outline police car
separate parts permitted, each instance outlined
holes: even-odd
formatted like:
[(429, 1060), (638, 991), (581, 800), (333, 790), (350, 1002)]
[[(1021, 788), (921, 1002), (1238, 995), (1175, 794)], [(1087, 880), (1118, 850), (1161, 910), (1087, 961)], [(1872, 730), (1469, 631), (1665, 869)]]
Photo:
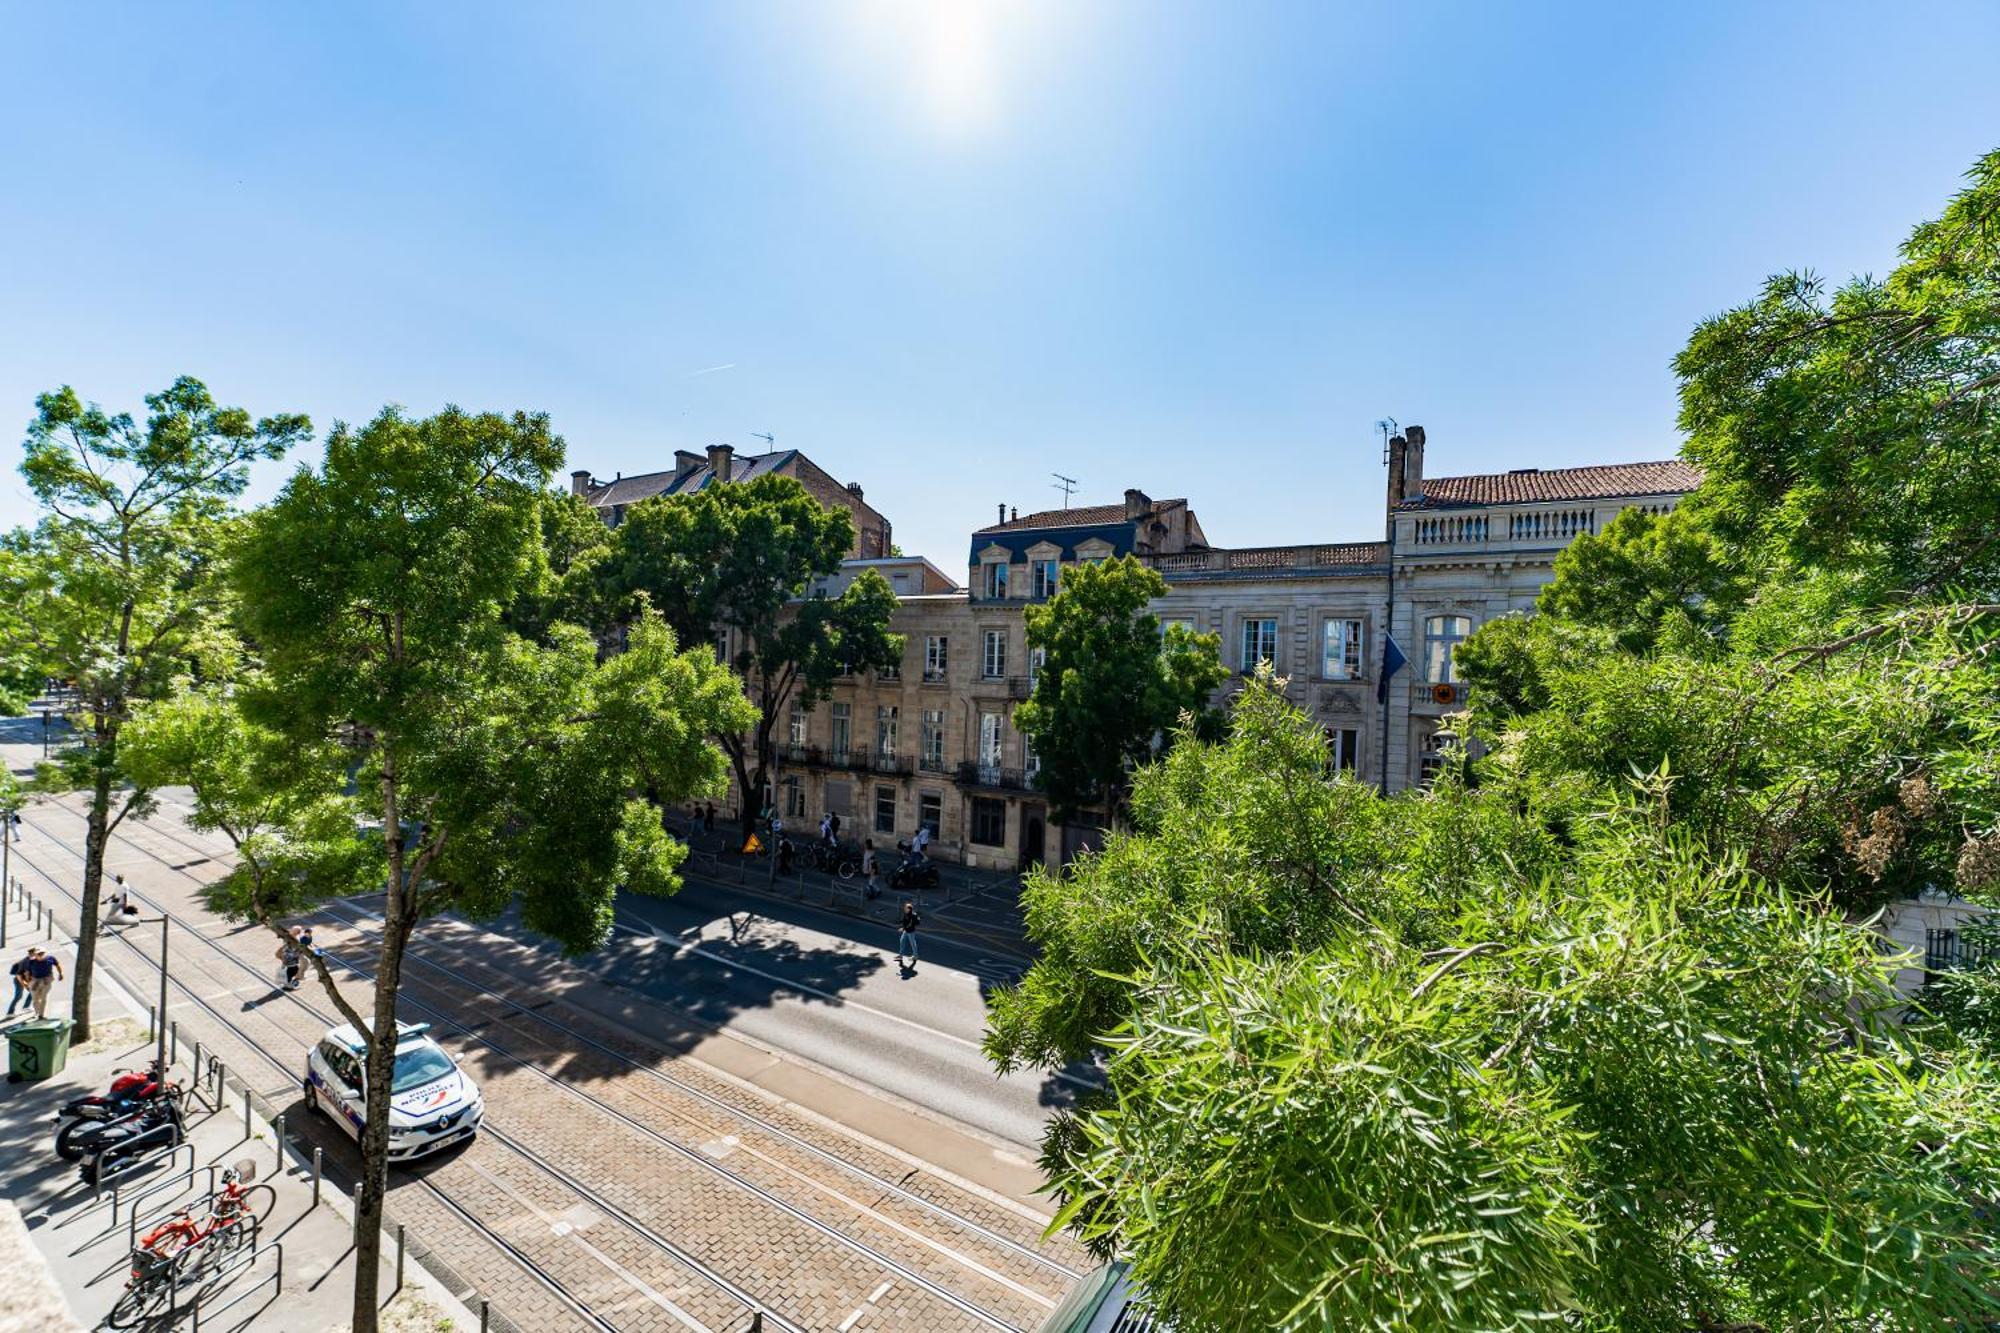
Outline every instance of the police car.
[[(428, 1033), (429, 1024), (399, 1023), (389, 1111), (389, 1156), (392, 1161), (410, 1160), (472, 1138), (483, 1116), (483, 1098), (473, 1083)], [(364, 1126), (365, 1043), (354, 1025), (344, 1024), (333, 1029), (309, 1052), (304, 1089), (309, 1107), (328, 1114), (359, 1141)]]

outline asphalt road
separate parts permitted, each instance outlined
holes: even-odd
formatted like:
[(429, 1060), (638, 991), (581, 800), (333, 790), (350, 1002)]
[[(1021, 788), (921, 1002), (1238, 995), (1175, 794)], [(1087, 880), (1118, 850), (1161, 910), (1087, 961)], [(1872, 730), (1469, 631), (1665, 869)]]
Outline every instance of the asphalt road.
[(926, 916), (917, 968), (906, 973), (896, 964), (896, 934), (889, 922), (867, 923), (804, 903), (776, 902), (690, 877), (680, 893), (667, 900), (629, 895), (620, 902), (614, 939), (602, 952), (578, 963), (610, 983), (1027, 1149), (1037, 1146), (1050, 1111), (1067, 1103), (1092, 1075), (1087, 1069), (1055, 1078), (1036, 1072), (997, 1076), (980, 1051), (989, 985), (1018, 976), (1021, 961), (949, 936), (949, 908)]

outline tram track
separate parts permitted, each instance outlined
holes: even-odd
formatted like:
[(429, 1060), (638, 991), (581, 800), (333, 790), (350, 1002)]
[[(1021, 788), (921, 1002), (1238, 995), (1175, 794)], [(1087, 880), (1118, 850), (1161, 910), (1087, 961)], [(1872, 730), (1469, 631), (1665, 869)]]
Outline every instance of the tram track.
[[(604, 1099), (552, 1075), (536, 1061), (495, 1040), (491, 1019), (469, 1024), (455, 1016), (446, 984), (425, 979), (418, 983), (433, 1001), (411, 993), (409, 972), (400, 999), (498, 1056), (705, 1173), (739, 1190), (860, 1259), (898, 1277), (985, 1326), (1011, 1333), (1029, 1325), (1023, 1321), (1008, 1322), (912, 1264), (908, 1258), (884, 1253), (875, 1243), (855, 1237), (779, 1194), (619, 1109)], [(896, 1180), (869, 1171), (752, 1112), (661, 1071), (567, 1024), (481, 984), (477, 988), (481, 1001), (496, 1000), (519, 1021), (543, 1026), (563, 1040), (583, 1045), (622, 1069), (635, 1070), (707, 1110), (803, 1155), (908, 1208), (939, 1221), (977, 1243), (998, 1249), (1056, 1280), (1055, 1295), (1080, 1272), (1010, 1237), (912, 1190)], [(483, 1132), (619, 1222), (750, 1307), (765, 1309), (776, 1327), (795, 1330), (798, 1326), (776, 1316), (769, 1306), (576, 1176), (551, 1165), (544, 1156), (494, 1122), (490, 1113)], [(878, 1223), (885, 1222), (905, 1239), (930, 1249), (933, 1258), (944, 1259), (1038, 1307), (1053, 1308), (1053, 1298), (878, 1213), (872, 1206), (810, 1181), (806, 1181)], [(129, 837), (120, 839), (121, 846), (146, 856), (199, 889), (204, 881), (186, 868), (195, 863), (226, 864), (230, 857), (191, 842), (153, 823), (143, 830), (195, 854), (180, 864)], [(422, 1182), (444, 1205), (487, 1233), (501, 1250), (547, 1285), (561, 1285), (476, 1219), (429, 1180)], [(289, 1076), (293, 1071), (237, 1025), (175, 978), (176, 984), (219, 1022)], [(181, 920), (174, 924), (237, 968), (266, 984), (266, 974), (218, 942)], [(370, 919), (350, 916), (332, 905), (314, 912), (339, 928), (366, 935)], [(406, 961), (460, 985), (469, 985), (462, 973), (411, 953)], [(334, 952), (322, 950), (330, 960), (364, 982), (372, 976), (368, 969)], [(36, 831), (79, 861), (80, 852), (45, 826)], [(334, 1020), (296, 995), (286, 993), (301, 1009), (330, 1026)], [(517, 1027), (513, 1029), (532, 1043), (536, 1040)], [(658, 1107), (657, 1098), (641, 1098)], [(670, 1114), (687, 1114), (661, 1106)], [(564, 1292), (565, 1303), (576, 1307)]]

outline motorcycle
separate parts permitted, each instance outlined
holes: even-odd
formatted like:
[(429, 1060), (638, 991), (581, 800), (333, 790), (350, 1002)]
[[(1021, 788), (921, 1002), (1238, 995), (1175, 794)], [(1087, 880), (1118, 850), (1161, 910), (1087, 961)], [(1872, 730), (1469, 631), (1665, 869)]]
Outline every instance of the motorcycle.
[(87, 1125), (88, 1133), (79, 1135), (80, 1175), (85, 1184), (96, 1185), (100, 1177), (159, 1149), (179, 1145), (185, 1137), (185, 1124), (178, 1100), (164, 1096), (155, 1100), (126, 1119), (104, 1124)]
[(898, 847), (906, 853), (905, 859), (891, 874), (889, 886), (892, 891), (900, 893), (915, 890), (934, 888), (940, 884), (940, 874), (936, 864), (927, 858), (908, 853), (908, 843), (899, 841)]
[(153, 1061), (142, 1071), (123, 1069), (114, 1071), (115, 1077), (106, 1091), (74, 1098), (61, 1107), (55, 1117), (59, 1123), (73, 1119), (110, 1120), (138, 1109), (139, 1104), (159, 1094), (158, 1063)]
[(815, 868), (843, 879), (851, 879), (860, 871), (861, 857), (859, 851), (842, 844), (830, 844), (823, 841), (813, 844), (809, 854)]

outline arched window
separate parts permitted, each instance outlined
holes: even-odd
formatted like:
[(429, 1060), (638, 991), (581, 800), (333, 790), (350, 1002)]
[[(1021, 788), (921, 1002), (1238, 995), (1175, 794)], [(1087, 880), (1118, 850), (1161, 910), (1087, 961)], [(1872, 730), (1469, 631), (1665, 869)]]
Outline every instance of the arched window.
[(1425, 622), (1424, 649), (1425, 680), (1435, 683), (1450, 683), (1456, 680), (1453, 660), (1456, 646), (1470, 636), (1472, 623), (1469, 617), (1457, 615), (1441, 615), (1428, 618)]

